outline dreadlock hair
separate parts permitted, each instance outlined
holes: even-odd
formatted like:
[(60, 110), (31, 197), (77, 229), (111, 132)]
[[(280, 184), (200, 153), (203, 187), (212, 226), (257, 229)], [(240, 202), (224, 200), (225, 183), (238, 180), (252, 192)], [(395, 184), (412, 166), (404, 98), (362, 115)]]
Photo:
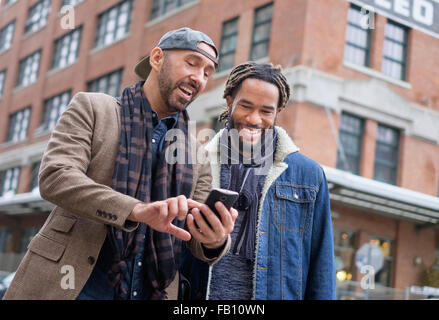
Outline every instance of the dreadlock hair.
[[(285, 77), (282, 73), (281, 65), (275, 66), (270, 63), (265, 63), (247, 62), (237, 66), (232, 70), (226, 83), (226, 84), (223, 96), (224, 100), (228, 96), (235, 97), (238, 91), (239, 91), (244, 80), (250, 78), (258, 79), (275, 85), (279, 91), (279, 95), (278, 108), (285, 108), (290, 96), (290, 87)], [(229, 118), (229, 111), (227, 108), (219, 117), (219, 122), (224, 122), (227, 127)]]

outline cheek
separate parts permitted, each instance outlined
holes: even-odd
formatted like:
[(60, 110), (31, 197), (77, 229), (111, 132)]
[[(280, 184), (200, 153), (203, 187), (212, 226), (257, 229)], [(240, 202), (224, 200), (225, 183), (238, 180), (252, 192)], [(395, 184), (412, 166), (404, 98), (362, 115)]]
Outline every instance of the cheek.
[(264, 128), (269, 129), (267, 128), (272, 128), (274, 126), (275, 122), (275, 116), (273, 115), (269, 116), (266, 116), (263, 121)]

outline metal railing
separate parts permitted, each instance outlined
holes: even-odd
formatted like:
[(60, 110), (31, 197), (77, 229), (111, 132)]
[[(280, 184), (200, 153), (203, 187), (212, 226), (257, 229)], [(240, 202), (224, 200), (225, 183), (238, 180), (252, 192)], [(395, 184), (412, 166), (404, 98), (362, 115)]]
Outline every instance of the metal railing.
[(403, 289), (398, 289), (386, 287), (375, 283), (374, 289), (363, 289), (360, 282), (350, 281), (337, 281), (336, 294), (336, 299), (339, 300), (413, 300), (426, 299), (430, 297), (428, 295), (422, 294), (413, 293), (410, 287)]

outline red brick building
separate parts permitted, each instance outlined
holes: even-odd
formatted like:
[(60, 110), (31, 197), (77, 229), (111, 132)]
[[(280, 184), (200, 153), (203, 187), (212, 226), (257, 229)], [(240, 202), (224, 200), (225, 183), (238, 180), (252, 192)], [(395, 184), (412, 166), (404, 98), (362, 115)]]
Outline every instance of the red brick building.
[(184, 26), (200, 29), (210, 35), (221, 51), (220, 70), (210, 81), (205, 93), (188, 108), (198, 127), (218, 127), (217, 118), (223, 107), (222, 91), (229, 72), (234, 65), (250, 60), (269, 62), (282, 65), (292, 89), (292, 98), (287, 108), (278, 116), (278, 124), (284, 127), (304, 154), (323, 164), (329, 182), (333, 216), (339, 298), (364, 294), (359, 285), (364, 276), (355, 265), (355, 253), (365, 242), (378, 245), (384, 256), (384, 266), (375, 276), (375, 287), (368, 295), (375, 298), (407, 298), (406, 288), (421, 285), (420, 276), (429, 267), (438, 268), (439, 244), (439, 154), (439, 4), (431, 0), (351, 0), (222, 0), (110, 0), (104, 1), (82, 0), (2, 0), (0, 6), (0, 271), (14, 272), (26, 248), (30, 237), (38, 231), (53, 206), (39, 197), (37, 181), (38, 165), (56, 121), (73, 95), (80, 91), (101, 91), (118, 96), (123, 87), (138, 80), (132, 70), (137, 61), (151, 50), (166, 31)]

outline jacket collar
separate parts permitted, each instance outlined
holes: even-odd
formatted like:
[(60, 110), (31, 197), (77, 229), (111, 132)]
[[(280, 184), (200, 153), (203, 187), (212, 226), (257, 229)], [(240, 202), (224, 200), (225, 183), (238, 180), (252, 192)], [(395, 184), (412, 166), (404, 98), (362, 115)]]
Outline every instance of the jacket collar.
[[(274, 161), (276, 163), (283, 162), (286, 157), (290, 154), (299, 151), (299, 149), (283, 128), (276, 126), (275, 128), (277, 132), (278, 136), (278, 140), (275, 152)], [(222, 134), (225, 129), (221, 129), (212, 139), (205, 147), (209, 154), (211, 159), (217, 160), (216, 164), (219, 164), (220, 155), (219, 152), (219, 140)]]

